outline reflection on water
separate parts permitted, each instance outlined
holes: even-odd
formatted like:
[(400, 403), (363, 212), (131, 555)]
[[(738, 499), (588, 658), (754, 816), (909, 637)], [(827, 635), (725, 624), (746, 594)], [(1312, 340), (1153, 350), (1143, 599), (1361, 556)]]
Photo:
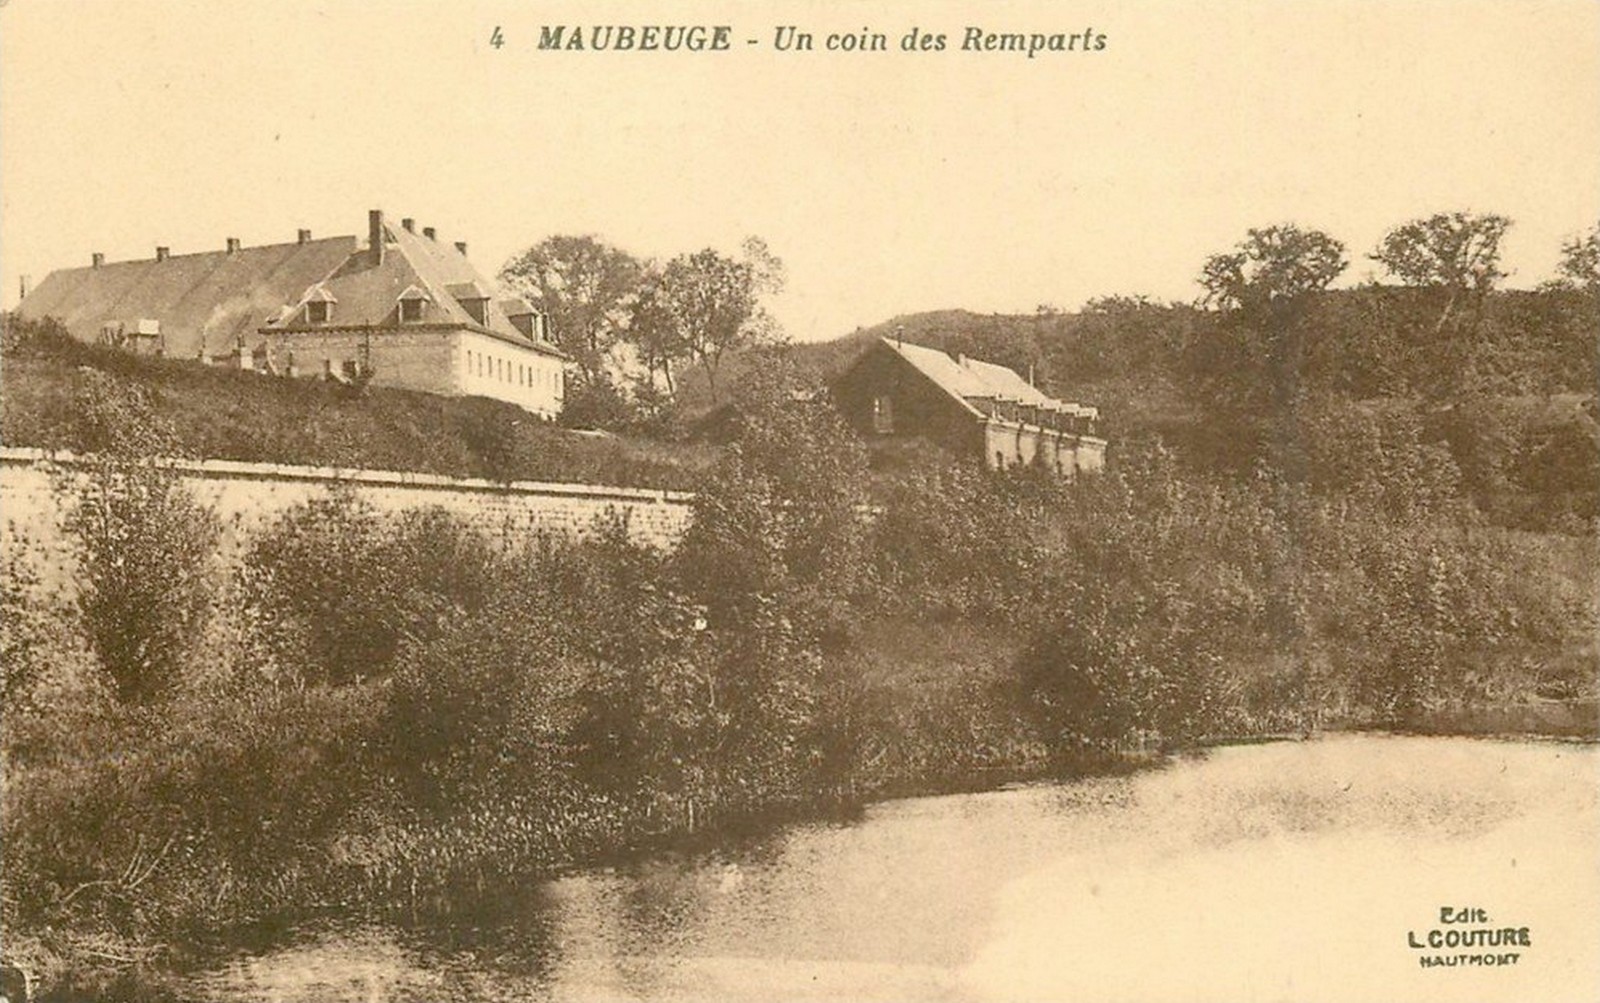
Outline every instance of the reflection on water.
[[(647, 1000), (758, 999), (1600, 999), (1597, 755), (1592, 747), (1457, 739), (1337, 736), (1311, 742), (1227, 748), (1136, 775), (883, 803), (849, 824), (801, 825), (723, 852), (669, 856), (555, 880), (484, 925), (414, 938), (375, 928), (326, 932), (293, 947), (230, 963), (196, 980), (207, 998), (285, 1001), (456, 999)], [(1530, 927), (1534, 942), (1514, 968), (1422, 970), (1406, 931), (1431, 928), (1444, 905), (1487, 908), (1495, 922)]]

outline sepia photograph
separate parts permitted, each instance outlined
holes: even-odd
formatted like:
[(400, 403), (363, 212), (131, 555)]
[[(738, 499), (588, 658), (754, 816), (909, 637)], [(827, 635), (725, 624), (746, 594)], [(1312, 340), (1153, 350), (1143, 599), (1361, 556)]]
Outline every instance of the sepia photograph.
[(866, 1001), (873, 1003), (1589, 1003), (1600, 989), (1600, 4), (1561, 0), (0, 0), (0, 1003), (392, 1003)]

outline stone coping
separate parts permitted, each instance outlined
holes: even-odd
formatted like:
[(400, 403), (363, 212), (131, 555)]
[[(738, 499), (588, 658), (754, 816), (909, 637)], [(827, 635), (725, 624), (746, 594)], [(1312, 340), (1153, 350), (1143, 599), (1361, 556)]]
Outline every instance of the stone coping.
[[(215, 459), (158, 458), (157, 465), (191, 476), (214, 479), (304, 481), (386, 487), (562, 497), (646, 503), (686, 504), (694, 500), (693, 492), (558, 482), (520, 481), (498, 482), (483, 478), (460, 478), (428, 473), (266, 463)], [(87, 465), (93, 456), (29, 447), (0, 447), (0, 464), (36, 466), (52, 463), (70, 467)]]

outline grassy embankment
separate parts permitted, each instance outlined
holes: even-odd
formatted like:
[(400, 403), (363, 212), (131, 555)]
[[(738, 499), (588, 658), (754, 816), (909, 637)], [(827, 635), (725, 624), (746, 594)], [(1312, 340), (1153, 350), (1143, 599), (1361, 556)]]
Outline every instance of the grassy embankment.
[(423, 472), (451, 476), (687, 489), (715, 457), (709, 449), (603, 434), (575, 432), (535, 418), (514, 405), (479, 397), (451, 398), (413, 391), (371, 387), (358, 390), (340, 384), (304, 379), (279, 379), (186, 361), (134, 357), (119, 350), (79, 344), (64, 338), (44, 338), (5, 355), (0, 376), (0, 442), (10, 446), (66, 448), (83, 445), (84, 369), (143, 388), (154, 418), (172, 431), (174, 448), (182, 455), (212, 459)]

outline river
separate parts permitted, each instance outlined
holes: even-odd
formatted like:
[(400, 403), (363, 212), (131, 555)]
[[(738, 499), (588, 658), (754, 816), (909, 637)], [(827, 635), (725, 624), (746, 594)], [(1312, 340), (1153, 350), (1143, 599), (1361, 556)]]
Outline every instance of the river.
[[(1460, 1000), (1600, 999), (1600, 754), (1589, 744), (1333, 734), (1308, 741), (1217, 748), (1135, 774), (885, 802), (846, 823), (792, 825), (754, 842), (565, 876), (475, 927), (418, 935), (375, 926), (307, 930), (290, 944), (229, 960), (193, 977), (196, 994), (216, 1000), (328, 1001), (481, 1000)], [(1476, 927), (1526, 929), (1530, 946), (1415, 950), (1409, 938)], [(1494, 966), (1422, 967), (1422, 956), (1496, 955)], [(1485, 911), (1484, 922), (1442, 923), (1440, 909)]]

